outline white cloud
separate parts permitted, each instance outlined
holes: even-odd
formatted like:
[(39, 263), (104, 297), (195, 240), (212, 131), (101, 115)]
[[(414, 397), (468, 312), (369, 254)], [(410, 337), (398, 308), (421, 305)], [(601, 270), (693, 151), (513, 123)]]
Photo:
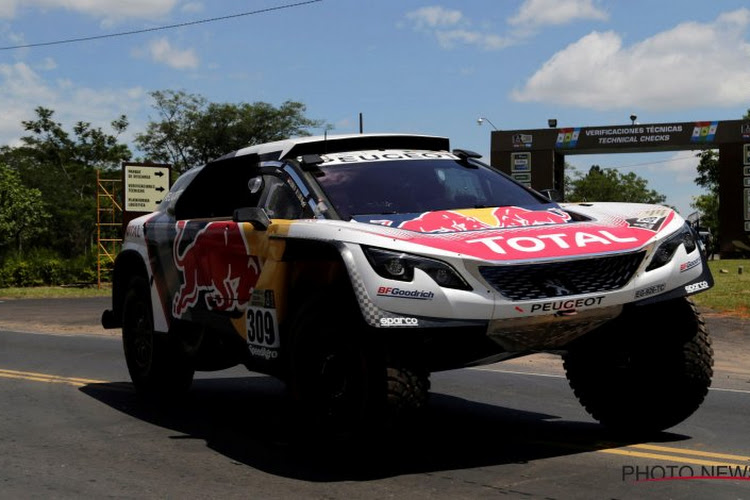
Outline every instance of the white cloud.
[(652, 175), (661, 174), (668, 174), (670, 180), (679, 184), (692, 184), (697, 175), (697, 167), (699, 163), (699, 159), (696, 151), (681, 151), (670, 154), (665, 160), (657, 161), (651, 164), (647, 165), (647, 169)]
[(184, 4), (181, 8), (182, 12), (192, 13), (196, 13), (203, 12), (204, 8), (203, 3), (195, 1), (191, 1)]
[(580, 20), (591, 20), (606, 21), (609, 17), (606, 12), (594, 5), (594, 0), (525, 0), (516, 15), (508, 20), (511, 25), (541, 26), (548, 25), (561, 25)]
[(712, 23), (684, 23), (628, 47), (623, 46), (622, 38), (615, 32), (593, 32), (555, 54), (532, 75), (521, 89), (513, 92), (511, 97), (520, 102), (549, 102), (592, 109), (645, 108), (664, 110), (709, 106), (733, 106), (750, 102), (750, 44), (746, 39), (750, 18), (750, 9), (740, 9), (721, 15)]
[(463, 16), (460, 11), (447, 9), (439, 6), (424, 7), (406, 14), (406, 18), (414, 22), (417, 29), (445, 27), (448, 26), (454, 26), (462, 20)]
[(166, 36), (152, 41), (148, 44), (148, 52), (150, 56), (154, 61), (166, 64), (175, 69), (194, 69), (198, 67), (199, 61), (193, 49), (187, 49), (183, 50), (173, 47)]
[(49, 57), (47, 57), (35, 65), (36, 68), (43, 71), (48, 71), (56, 69), (58, 66), (55, 60)]
[(20, 122), (34, 119), (34, 109), (40, 105), (55, 111), (54, 119), (62, 124), (66, 130), (70, 130), (75, 122), (84, 121), (109, 132), (109, 123), (124, 113), (131, 121), (130, 131), (145, 128), (138, 117), (146, 114), (146, 109), (150, 103), (146, 90), (138, 87), (123, 89), (94, 89), (78, 86), (68, 80), (62, 80), (53, 84), (45, 82), (29, 65), (20, 62), (13, 64), (0, 64), (0, 100), (3, 104), (3, 118), (0, 122), (0, 145), (18, 145), (21, 136), (26, 135)]
[(429, 6), (407, 13), (405, 17), (412, 23), (414, 30), (426, 32), (435, 37), (440, 45), (445, 48), (453, 48), (460, 45), (474, 46), (486, 50), (498, 50), (513, 44), (513, 40), (486, 31), (471, 29), (472, 22), (465, 18), (461, 11), (449, 9), (438, 6)]
[(110, 23), (128, 18), (135, 18), (148, 19), (165, 15), (174, 8), (179, 0), (43, 0), (1, 0), (0, 5), (0, 17), (11, 18), (15, 16), (21, 8), (64, 9), (90, 15)]

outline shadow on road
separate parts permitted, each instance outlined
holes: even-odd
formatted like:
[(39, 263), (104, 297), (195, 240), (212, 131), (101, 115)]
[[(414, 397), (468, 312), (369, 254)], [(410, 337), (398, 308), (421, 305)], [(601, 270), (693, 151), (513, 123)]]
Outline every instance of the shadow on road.
[[(427, 410), (418, 423), (411, 423), (387, 435), (370, 439), (353, 441), (316, 439), (298, 432), (281, 382), (269, 377), (197, 379), (187, 397), (176, 404), (157, 404), (140, 401), (129, 383), (88, 384), (80, 389), (83, 393), (123, 413), (158, 426), (178, 432), (170, 439), (201, 439), (212, 449), (238, 462), (275, 475), (302, 480), (324, 482), (379, 479), (385, 477), (515, 463), (520, 464), (544, 458), (563, 456), (622, 446), (642, 441), (618, 439), (596, 423), (565, 421), (554, 415), (530, 412), (470, 401), (445, 394), (433, 393)], [(684, 440), (685, 436), (663, 432), (649, 437), (648, 441), (669, 442)]]

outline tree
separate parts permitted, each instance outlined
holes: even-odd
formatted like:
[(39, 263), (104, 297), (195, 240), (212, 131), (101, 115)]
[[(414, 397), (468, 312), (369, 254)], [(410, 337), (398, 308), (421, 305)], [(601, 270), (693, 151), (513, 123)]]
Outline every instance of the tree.
[(13, 241), (16, 251), (20, 254), (23, 248), (23, 243), (30, 238), (45, 231), (45, 223), (49, 216), (45, 211), (41, 193), (38, 189), (28, 188), (23, 185), (17, 172), (6, 165), (0, 163), (0, 247), (7, 245)]
[(663, 204), (666, 200), (666, 196), (647, 188), (648, 182), (632, 172), (623, 174), (614, 169), (608, 168), (603, 169), (598, 165), (593, 165), (585, 175), (575, 170), (566, 181), (566, 200), (574, 202), (585, 201), (606, 201)]
[(135, 142), (151, 161), (171, 164), (179, 174), (194, 166), (203, 164), (224, 154), (250, 145), (279, 140), (294, 136), (310, 135), (307, 130), (324, 127), (324, 121), (310, 119), (304, 116), (306, 109), (304, 104), (293, 101), (287, 101), (277, 108), (265, 102), (231, 104), (227, 103), (209, 103), (204, 97), (182, 91), (164, 90), (150, 93), (155, 102), (153, 108), (158, 112), (158, 120), (149, 122), (145, 133), (136, 135)]
[(16, 171), (25, 186), (37, 189), (41, 194), (45, 209), (53, 223), (46, 229), (44, 244), (66, 256), (81, 255), (89, 249), (95, 232), (96, 210), (96, 170), (117, 170), (122, 162), (131, 158), (131, 152), (127, 146), (118, 142), (118, 138), (128, 127), (127, 118), (123, 115), (111, 123), (116, 135), (108, 134), (86, 122), (77, 122), (73, 128), (72, 135), (63, 129), (62, 125), (54, 120), (54, 111), (43, 107), (37, 107), (35, 119), (22, 122), (25, 129), (30, 134), (21, 138), (22, 146), (13, 148), (7, 147), (0, 148), (0, 161)]

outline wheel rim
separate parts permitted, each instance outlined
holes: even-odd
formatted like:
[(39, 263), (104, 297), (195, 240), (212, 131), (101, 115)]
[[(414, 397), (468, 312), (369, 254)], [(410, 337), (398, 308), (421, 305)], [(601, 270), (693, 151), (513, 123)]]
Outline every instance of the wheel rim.
[(129, 342), (131, 349), (132, 361), (138, 372), (142, 374), (148, 372), (152, 363), (154, 346), (153, 345), (153, 330), (151, 326), (148, 309), (144, 303), (140, 300), (135, 300), (131, 307), (131, 312), (130, 317), (132, 322), (128, 332)]

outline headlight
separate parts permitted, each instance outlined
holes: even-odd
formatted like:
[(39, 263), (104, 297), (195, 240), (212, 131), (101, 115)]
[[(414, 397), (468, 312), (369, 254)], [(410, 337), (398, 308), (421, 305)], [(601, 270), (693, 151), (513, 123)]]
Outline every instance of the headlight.
[(689, 224), (685, 223), (682, 228), (662, 242), (655, 252), (651, 261), (645, 271), (649, 271), (661, 267), (669, 262), (672, 258), (678, 247), (683, 244), (687, 254), (692, 253), (696, 248), (696, 241), (695, 236)]
[(412, 281), (414, 276), (414, 269), (419, 269), (423, 271), (442, 287), (465, 290), (472, 290), (471, 286), (448, 264), (435, 260), (419, 256), (370, 247), (363, 247), (364, 252), (376, 273), (384, 278), (408, 282)]

